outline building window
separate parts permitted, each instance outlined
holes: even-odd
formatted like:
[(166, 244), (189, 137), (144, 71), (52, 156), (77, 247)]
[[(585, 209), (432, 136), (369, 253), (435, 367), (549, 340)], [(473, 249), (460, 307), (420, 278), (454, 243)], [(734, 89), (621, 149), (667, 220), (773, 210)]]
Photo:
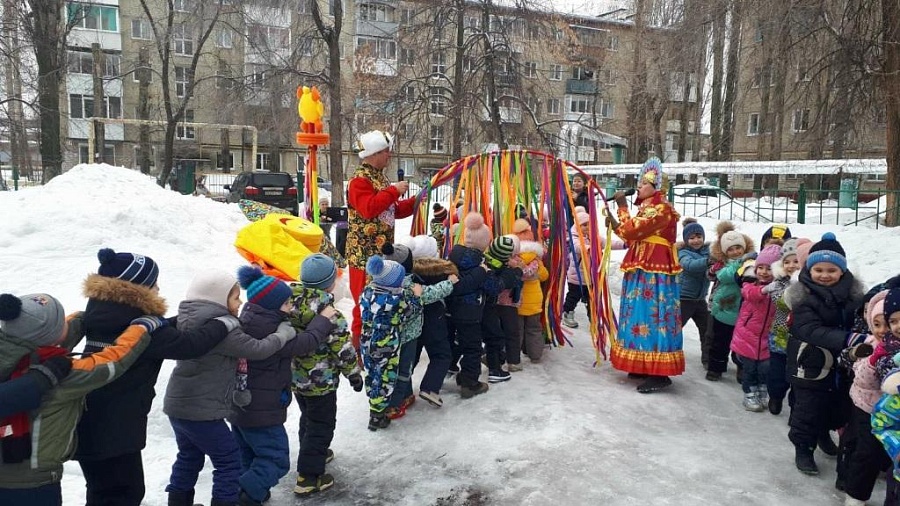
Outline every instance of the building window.
[(532, 112), (536, 118), (539, 118), (540, 114), (541, 103), (537, 98), (533, 97), (528, 97), (525, 102), (526, 102), (526, 106), (528, 110)]
[[(141, 154), (141, 146), (133, 146), (133, 168), (140, 168)], [(150, 167), (155, 167), (155, 148), (151, 146), (149, 159), (149, 163)]]
[(598, 113), (601, 118), (609, 119), (613, 118), (614, 114), (614, 107), (613, 103), (609, 100), (605, 99), (601, 99), (599, 104)]
[(417, 97), (417, 92), (415, 86), (411, 85), (406, 85), (401, 90), (403, 102), (409, 104), (415, 104)]
[(392, 60), (396, 60), (396, 42), (390, 39), (367, 37), (357, 37), (357, 54), (373, 58)]
[[(329, 0), (328, 3), (329, 8), (328, 11), (328, 15), (330, 16), (334, 16), (335, 14), (336, 8), (335, 8), (339, 1), (342, 8), (342, 11), (345, 12), (344, 5), (342, 0)], [(316, 0), (311, 0), (314, 1)]]
[(388, 7), (383, 4), (360, 4), (358, 18), (361, 21), (393, 22), (393, 8)]
[[(76, 51), (67, 51), (67, 68), (69, 73), (78, 74), (84, 74), (93, 75), (93, 54), (90, 52)], [(105, 61), (103, 77), (116, 77), (120, 75), (120, 63), (121, 59), (120, 55), (112, 54), (104, 54), (104, 61)]]
[(413, 66), (415, 58), (415, 53), (413, 49), (409, 48), (401, 48), (399, 54), (399, 64), (407, 66)]
[(555, 98), (552, 98), (547, 100), (547, 113), (551, 115), (556, 115), (560, 114), (560, 109), (561, 103), (559, 99)]
[(131, 22), (132, 39), (152, 40), (153, 36), (152, 28), (149, 21), (145, 19), (133, 19)]
[(184, 98), (190, 90), (191, 84), (193, 80), (193, 70), (187, 67), (175, 66), (175, 82), (176, 96), (180, 98)]
[(446, 99), (443, 94), (443, 90), (438, 87), (433, 87), (430, 89), (429, 106), (429, 111), (431, 115), (444, 116), (446, 113)]
[(471, 16), (464, 17), (464, 28), (472, 31), (476, 31), (476, 32), (480, 30), (480, 18)]
[(748, 123), (747, 136), (754, 136), (759, 134), (759, 121), (760, 117), (759, 113), (750, 113), (748, 117)]
[(793, 112), (792, 129), (794, 133), (804, 132), (809, 129), (809, 121), (810, 109), (798, 109)]
[(265, 87), (266, 83), (266, 74), (267, 66), (259, 64), (251, 64), (247, 66), (247, 86), (252, 89), (261, 89)]
[(269, 159), (270, 157), (268, 153), (262, 153), (258, 152), (256, 158), (256, 169), (267, 169), (269, 164)]
[(153, 83), (153, 74), (152, 70), (150, 66), (142, 66), (142, 62), (138, 61), (134, 63), (134, 70), (132, 73), (132, 78), (133, 82), (139, 83), (142, 77), (146, 77), (148, 83)]
[(176, 126), (176, 137), (179, 139), (195, 139), (195, 130), (193, 126), (185, 126), (184, 123), (190, 123), (194, 122), (194, 111), (191, 109), (186, 109), (184, 114), (183, 123)]
[(248, 27), (248, 38), (251, 46), (257, 49), (290, 49), (290, 30), (287, 28), (258, 24), (250, 24)]
[(618, 51), (619, 47), (619, 37), (611, 34), (607, 36), (607, 42), (606, 46), (607, 50), (612, 51)]
[(442, 126), (432, 125), (430, 128), (430, 143), (429, 141), (430, 152), (435, 153), (442, 153), (445, 151), (444, 138), (444, 127)]
[(118, 7), (91, 5), (79, 3), (68, 3), (67, 10), (69, 23), (72, 27), (113, 32), (118, 32)]
[[(98, 152), (94, 154), (97, 160), (93, 161), (89, 160), (88, 144), (79, 144), (79, 163), (94, 163), (99, 160)], [(115, 147), (112, 145), (104, 145), (104, 162), (112, 165), (116, 165), (115, 152)]]
[(576, 113), (585, 114), (592, 112), (592, 98), (578, 98), (572, 97), (567, 99), (569, 102), (569, 106), (568, 111), (572, 113)]
[(222, 28), (217, 31), (215, 37), (215, 46), (219, 48), (224, 48), (229, 49), (233, 48), (233, 44), (234, 32), (229, 28)]
[(806, 82), (811, 81), (811, 77), (810, 70), (808, 63), (804, 62), (797, 63), (797, 75), (796, 82)]
[(173, 0), (173, 10), (177, 12), (189, 12), (192, 7), (192, 0)]
[(431, 60), (431, 74), (444, 74), (446, 71), (446, 55), (444, 51), (440, 51), (432, 53)]
[(415, 10), (411, 8), (400, 8), (400, 15), (399, 24), (404, 25), (411, 25), (415, 16)]
[(216, 71), (216, 88), (221, 89), (230, 90), (234, 88), (234, 82), (232, 72), (228, 69), (221, 69)]
[(586, 69), (582, 67), (577, 66), (572, 68), (572, 79), (581, 80), (589, 80), (593, 79), (594, 75), (593, 71)]
[[(70, 118), (81, 119), (90, 118), (94, 117), (94, 103), (93, 96), (87, 95), (69, 94)], [(122, 118), (122, 106), (121, 97), (104, 97), (105, 118)]]
[(299, 0), (298, 5), (298, 14), (312, 14), (312, 8), (311, 3), (317, 0)]
[(311, 56), (313, 51), (313, 45), (314, 41), (312, 37), (300, 37), (297, 41), (296, 47), (297, 53), (303, 56)]
[(562, 66), (559, 64), (552, 64), (550, 67), (550, 72), (549, 79), (552, 80), (557, 80), (557, 81), (562, 79)]
[(523, 66), (523, 70), (526, 77), (533, 78), (537, 77), (537, 63), (532, 61), (530, 62), (525, 62)]
[(173, 26), (172, 31), (173, 37), (174, 51), (176, 54), (189, 56), (194, 54), (194, 42), (192, 38), (191, 28), (186, 24), (182, 24)]

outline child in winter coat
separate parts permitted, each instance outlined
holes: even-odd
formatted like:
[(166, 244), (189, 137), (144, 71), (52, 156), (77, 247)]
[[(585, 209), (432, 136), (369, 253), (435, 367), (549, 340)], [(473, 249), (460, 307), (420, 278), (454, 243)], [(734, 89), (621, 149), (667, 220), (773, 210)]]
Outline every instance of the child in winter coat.
[[(586, 276), (589, 265), (582, 265), (582, 247), (586, 253), (590, 253), (590, 216), (583, 207), (575, 207), (575, 224), (571, 225), (570, 233), (574, 245), (567, 255), (567, 291), (564, 301), (563, 307), (562, 324), (571, 328), (578, 328), (578, 323), (574, 317), (574, 312), (580, 300), (585, 306), (590, 320), (590, 299), (589, 280)], [(612, 242), (611, 249), (624, 249), (624, 241), (617, 239)], [(601, 237), (599, 242), (602, 250), (605, 245), (605, 240)]]
[[(195, 485), (207, 455), (214, 466), (212, 498), (212, 506), (237, 505), (240, 493), (240, 451), (233, 433), (224, 420), (232, 411), (232, 398), (235, 388), (235, 373), (239, 359), (260, 360), (267, 358), (282, 348), (297, 333), (284, 321), (274, 333), (258, 340), (247, 334), (239, 327), (234, 328), (220, 344), (198, 359), (178, 360), (169, 380), (164, 399), (163, 411), (168, 416), (174, 432), (178, 451), (166, 491), (169, 506), (190, 506), (194, 505)], [(240, 289), (234, 276), (226, 271), (207, 270), (197, 274), (189, 285), (185, 298), (179, 305), (178, 327), (186, 332), (199, 328), (211, 319), (231, 315), (237, 317), (241, 305)]]
[(838, 479), (847, 495), (846, 504), (863, 504), (870, 498), (879, 473), (890, 466), (890, 460), (881, 444), (872, 432), (872, 413), (875, 405), (882, 396), (881, 381), (876, 372), (874, 365), (866, 358), (861, 358), (858, 350), (868, 345), (867, 352), (871, 352), (873, 347), (878, 346), (888, 332), (888, 327), (885, 317), (885, 298), (889, 292), (883, 290), (871, 298), (864, 311), (871, 334), (865, 339), (865, 344), (843, 351), (841, 359), (852, 364), (854, 376), (853, 383), (850, 389), (850, 396), (854, 405), (849, 423), (842, 432), (840, 440), (840, 453), (838, 459)]
[(824, 451), (837, 454), (828, 431), (842, 426), (845, 421), (840, 410), (841, 400), (836, 387), (836, 373), (834, 365), (842, 349), (858, 344), (864, 340), (864, 335), (850, 332), (854, 314), (866, 290), (848, 269), (843, 248), (832, 233), (825, 233), (821, 240), (813, 245), (799, 276), (799, 281), (785, 291), (785, 301), (792, 312), (787, 352), (788, 363), (787, 368), (794, 399), (791, 411), (789, 438), (795, 446), (795, 465), (804, 474), (817, 475), (819, 470), (812, 455), (817, 445)]
[[(889, 460), (893, 463), (893, 472), (888, 474), (884, 506), (900, 506), (900, 354), (889, 357), (893, 362), (898, 365), (888, 373), (881, 385), (882, 391), (885, 395), (874, 405), (871, 420), (871, 432), (881, 444), (886, 452)], [(860, 505), (866, 504), (861, 501), (851, 502), (848, 497), (847, 504)]]
[(520, 318), (520, 326), (525, 351), (532, 363), (539, 363), (542, 357), (545, 343), (541, 323), (541, 315), (543, 311), (543, 294), (540, 284), (550, 276), (542, 261), (544, 249), (540, 242), (534, 241), (534, 236), (530, 223), (524, 219), (517, 219), (513, 226), (513, 232), (520, 240), (520, 252), (517, 260), (510, 262), (510, 266), (521, 268), (523, 272), (522, 302), (518, 310)]
[(744, 274), (744, 281), (741, 293), (743, 300), (735, 326), (733, 339), (731, 343), (731, 350), (739, 356), (743, 367), (742, 388), (744, 393), (743, 406), (746, 411), (763, 412), (768, 403), (767, 380), (769, 361), (768, 339), (775, 312), (775, 306), (769, 295), (763, 292), (764, 288), (774, 280), (770, 266), (779, 259), (781, 254), (781, 247), (775, 244), (766, 247), (759, 253), (752, 271)]
[[(417, 365), (423, 349), (428, 353), (428, 364), (420, 384), (419, 397), (438, 409), (444, 404), (440, 394), (443, 383), (450, 366), (452, 354), (448, 337), (446, 306), (444, 299), (440, 299), (423, 305), (422, 332), (416, 342), (413, 370)], [(410, 250), (413, 258), (413, 271), (417, 281), (424, 287), (436, 285), (448, 280), (454, 284), (459, 280), (457, 267), (448, 260), (439, 258), (436, 240), (432, 236), (422, 236), (410, 237), (406, 244)]]
[[(246, 390), (235, 396), (237, 408), (228, 417), (241, 451), (240, 506), (257, 506), (267, 499), (270, 490), (290, 469), (289, 446), (284, 424), (291, 399), (292, 374), (291, 363), (295, 356), (308, 356), (326, 341), (335, 328), (332, 318), (336, 317), (336, 310), (326, 305), (309, 321), (304, 330), (273, 355), (263, 360), (248, 360), (246, 364)], [(248, 302), (244, 305), (240, 318), (244, 331), (255, 339), (262, 339), (276, 331), (292, 310), (291, 300), (292, 290), (283, 282), (265, 274), (257, 267), (245, 266), (238, 270), (239, 285), (247, 291)]]
[[(401, 329), (398, 373), (395, 387), (390, 399), (389, 406), (386, 411), (387, 417), (393, 420), (405, 416), (406, 409), (415, 401), (411, 380), (417, 349), (417, 340), (422, 333), (424, 321), (424, 310), (411, 312), (407, 324)], [(411, 249), (402, 244), (385, 244), (382, 249), (384, 258), (398, 263), (403, 267), (406, 274), (404, 278), (403, 287), (407, 298), (413, 297), (413, 291), (417, 285), (421, 288), (420, 302), (422, 307), (441, 301), (452, 292), (454, 282), (459, 279), (451, 275), (447, 280), (429, 285), (422, 284), (413, 271), (415, 260)]]
[(445, 223), (448, 217), (448, 211), (439, 202), (432, 205), (433, 217), (430, 223), (430, 234), (436, 241), (439, 252), (443, 251), (444, 243), (444, 239)]
[(370, 415), (368, 429), (374, 431), (388, 427), (391, 421), (386, 412), (395, 387), (400, 357), (401, 336), (404, 328), (408, 325), (414, 314), (422, 311), (420, 300), (422, 285), (414, 285), (410, 294), (402, 287), (405, 277), (405, 269), (396, 262), (374, 255), (367, 262), (366, 270), (371, 279), (360, 297), (362, 320), (361, 350), (366, 371), (365, 386), (369, 401)]
[(511, 267), (511, 262), (515, 265), (521, 265), (521, 260), (518, 256), (520, 252), (520, 242), (517, 236), (513, 234), (504, 235), (513, 242), (513, 254), (505, 263), (504, 270), (509, 270), (515, 279), (510, 278), (502, 284), (510, 286), (505, 286), (498, 295), (495, 308), (501, 331), (505, 337), (499, 362), (506, 364), (506, 373), (519, 372), (523, 370), (521, 363), (522, 337), (519, 322), (518, 310), (521, 305), (521, 295), (523, 283), (523, 273), (521, 267)]
[[(239, 323), (237, 319), (229, 315), (209, 320), (199, 327), (188, 330), (178, 329), (176, 318), (152, 332), (152, 340), (137, 362), (117, 380), (87, 395), (84, 414), (78, 426), (77, 447), (74, 458), (79, 461), (86, 483), (86, 504), (90, 506), (114, 504), (138, 506), (142, 501), (145, 493), (143, 465), (141, 452), (146, 443), (148, 417), (155, 395), (155, 386), (164, 359), (183, 360), (200, 358), (220, 343)], [(168, 305), (160, 296), (157, 281), (160, 272), (156, 263), (149, 257), (137, 254), (124, 253), (105, 248), (97, 252), (100, 265), (97, 274), (91, 274), (85, 281), (83, 291), (88, 300), (84, 314), (85, 354), (96, 353), (108, 346), (129, 326), (131, 321), (142, 315), (164, 316)]]
[[(340, 312), (335, 311), (333, 332), (309, 356), (295, 356), (292, 361), (292, 388), (301, 412), (299, 427), (299, 451), (297, 461), (297, 479), (294, 493), (303, 496), (330, 488), (335, 483), (332, 475), (325, 473), (325, 466), (335, 454), (328, 448), (333, 438), (336, 423), (337, 401), (336, 391), (338, 387), (341, 373), (347, 377), (353, 389), (358, 392), (363, 390), (363, 382), (356, 351), (351, 342), (347, 321)], [(337, 275), (337, 268), (334, 260), (320, 252), (306, 257), (301, 263), (300, 273), (301, 283), (291, 285), (292, 291), (290, 318), (291, 325), (299, 331), (305, 330), (324, 307), (333, 305), (334, 299), (332, 293)]]
[(786, 243), (785, 242), (792, 238), (791, 232), (787, 225), (781, 224), (774, 224), (765, 231), (761, 239), (760, 244), (761, 249), (771, 244), (782, 246)]
[[(64, 462), (71, 458), (74, 448), (72, 435), (82, 414), (85, 394), (113, 381), (134, 363), (150, 342), (150, 333), (166, 322), (159, 317), (137, 317), (108, 347), (86, 358), (69, 360), (68, 355), (83, 335), (81, 315), (74, 315), (67, 321), (61, 304), (48, 294), (34, 294), (21, 297), (4, 294), (0, 296), (0, 377), (22, 378), (31, 371), (60, 381), (46, 396), (37, 411), (17, 413), (0, 418), (0, 425), (3, 429), (0, 438), (0, 505), (62, 505), (61, 482)], [(57, 373), (65, 368), (63, 361), (70, 361), (69, 374)]]
[(682, 272), (679, 276), (681, 291), (680, 304), (682, 329), (688, 321), (693, 320), (698, 330), (701, 346), (701, 361), (704, 367), (708, 367), (709, 345), (707, 335), (710, 313), (706, 298), (709, 290), (710, 281), (706, 274), (710, 266), (710, 245), (705, 242), (705, 229), (693, 218), (685, 218), (682, 223), (683, 227), (682, 235), (683, 241), (677, 244), (679, 262), (682, 268)]
[(793, 274), (800, 269), (800, 265), (797, 253), (798, 246), (810, 240), (803, 238), (793, 238), (786, 241), (782, 248), (781, 259), (772, 265), (773, 282), (763, 288), (763, 292), (769, 295), (775, 305), (775, 315), (769, 337), (770, 362), (767, 383), (767, 388), (769, 396), (768, 409), (771, 414), (776, 415), (781, 413), (784, 399), (787, 393), (789, 386), (786, 374), (787, 359), (786, 350), (789, 333), (788, 322), (790, 310), (785, 303), (783, 297), (784, 293), (791, 284)]
[(459, 274), (459, 282), (455, 285), (451, 294), (446, 299), (450, 320), (450, 341), (457, 346), (459, 357), (459, 372), (456, 377), (462, 398), (470, 398), (488, 391), (488, 384), (479, 381), (481, 369), (482, 341), (481, 324), (484, 306), (484, 285), (489, 275), (490, 267), (484, 264), (483, 252), (490, 244), (492, 236), (481, 215), (473, 212), (465, 217), (463, 243), (454, 245), (450, 252), (449, 260), (457, 267)]
[(507, 266), (509, 261), (519, 248), (519, 241), (514, 235), (495, 237), (485, 253), (485, 262), (490, 268), (488, 279), (485, 284), (485, 303), (481, 326), (484, 338), (485, 352), (485, 360), (488, 367), (488, 380), (490, 384), (511, 380), (510, 372), (501, 368), (506, 359), (506, 350), (509, 334), (518, 335), (518, 321), (517, 310), (514, 319), (512, 311), (516, 306), (509, 304), (501, 304), (501, 295), (512, 304), (520, 299), (521, 291), (523, 285), (521, 269)]
[(709, 269), (708, 273), (714, 284), (711, 292), (712, 338), (709, 342), (707, 381), (720, 381), (722, 374), (726, 371), (730, 346), (741, 303), (741, 290), (735, 275), (744, 260), (754, 253), (754, 244), (750, 237), (734, 230), (734, 225), (727, 221), (717, 224), (718, 241), (711, 246), (711, 255), (716, 261)]

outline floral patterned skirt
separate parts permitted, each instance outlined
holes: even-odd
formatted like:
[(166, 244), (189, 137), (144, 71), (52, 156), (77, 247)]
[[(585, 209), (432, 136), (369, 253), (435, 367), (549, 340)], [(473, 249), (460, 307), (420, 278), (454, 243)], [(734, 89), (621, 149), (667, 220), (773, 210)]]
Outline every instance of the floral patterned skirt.
[(618, 325), (618, 336), (611, 349), (611, 363), (616, 369), (631, 373), (665, 376), (681, 375), (684, 371), (683, 337), (680, 316), (680, 288), (676, 275), (650, 273), (640, 270), (633, 270), (624, 274)]

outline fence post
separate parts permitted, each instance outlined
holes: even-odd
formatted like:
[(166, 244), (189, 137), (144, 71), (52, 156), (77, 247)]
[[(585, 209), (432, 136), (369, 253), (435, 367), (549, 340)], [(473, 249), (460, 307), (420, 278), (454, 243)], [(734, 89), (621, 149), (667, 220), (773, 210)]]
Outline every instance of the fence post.
[(797, 205), (798, 205), (797, 222), (801, 224), (805, 224), (805, 218), (807, 197), (805, 185), (804, 183), (801, 183), (798, 190), (798, 194)]

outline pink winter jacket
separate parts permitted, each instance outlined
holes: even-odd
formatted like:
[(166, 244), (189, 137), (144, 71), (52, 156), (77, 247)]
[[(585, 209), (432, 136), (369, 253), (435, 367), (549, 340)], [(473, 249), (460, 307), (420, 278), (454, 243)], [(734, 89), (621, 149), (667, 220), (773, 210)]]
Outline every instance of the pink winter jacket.
[[(880, 399), (882, 395), (881, 384), (877, 376), (874, 366), (870, 364), (870, 361), (865, 359), (855, 360), (853, 365), (854, 375), (854, 379), (850, 391), (850, 396), (854, 404), (860, 409), (868, 413), (872, 413), (873, 407)], [(878, 342), (875, 337), (870, 335), (865, 342), (873, 346), (877, 345)]]
[(769, 295), (762, 292), (764, 285), (756, 283), (744, 283), (741, 292), (742, 300), (732, 339), (731, 350), (740, 356), (753, 360), (761, 361), (769, 359), (768, 338), (774, 318), (776, 310), (775, 306)]
[[(571, 250), (567, 255), (567, 260), (568, 264), (567, 271), (567, 283), (575, 285), (587, 285), (589, 280), (584, 279), (584, 272), (581, 268), (581, 248), (577, 243), (574, 247), (574, 254)], [(611, 249), (624, 249), (625, 244), (622, 240), (613, 239)], [(578, 241), (577, 231), (574, 225), (571, 230), (573, 240)], [(601, 250), (605, 247), (605, 240), (602, 236), (599, 241)], [(590, 255), (590, 245), (587, 244), (585, 249)]]

